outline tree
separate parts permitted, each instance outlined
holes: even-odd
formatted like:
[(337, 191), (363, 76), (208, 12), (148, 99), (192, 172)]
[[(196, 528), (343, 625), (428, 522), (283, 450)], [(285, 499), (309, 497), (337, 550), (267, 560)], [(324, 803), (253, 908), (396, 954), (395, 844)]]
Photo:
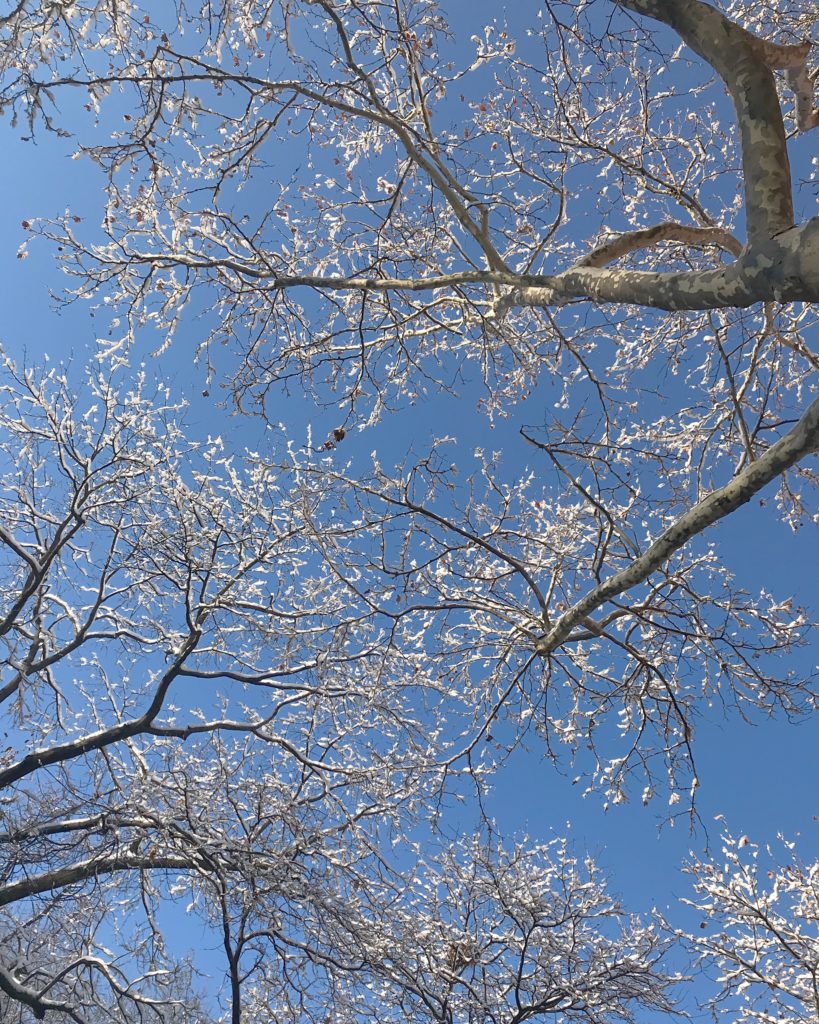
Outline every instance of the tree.
[[(215, 374), (219, 343), (236, 345), (242, 362), (230, 370), (239, 406), (263, 405), (275, 381), (332, 387), (350, 425), (371, 422), (394, 403), (456, 379), (469, 361), (479, 362), (495, 415), (547, 373), (565, 380), (555, 418), (527, 436), (559, 476), (539, 500), (580, 503), (573, 525), (545, 524), (527, 508), (526, 551), (513, 539), (495, 553), (495, 571), (515, 584), (502, 600), (516, 609), (481, 625), (505, 677), (510, 642), (536, 675), (570, 680), (569, 710), (548, 725), (571, 743), (600, 712), (598, 667), (589, 665), (589, 648), (631, 659), (622, 691), (603, 695), (603, 706), (624, 707), (651, 760), (666, 758), (673, 778), (690, 773), (691, 696), (668, 681), (689, 652), (755, 705), (813, 706), (810, 686), (747, 662), (802, 639), (803, 617), (764, 597), (761, 604), (724, 591), (714, 603), (708, 554), (675, 556), (686, 542), (816, 450), (819, 408), (801, 409), (804, 384), (817, 365), (804, 337), (813, 324), (812, 306), (779, 303), (817, 298), (816, 217), (795, 225), (785, 125), (772, 68), (786, 67), (794, 131), (814, 127), (807, 43), (775, 44), (742, 28), (738, 21), (702, 3), (546, 5), (541, 45), (520, 59), (506, 31), (487, 29), (468, 68), (454, 58), (442, 14), (428, 3), (396, 8), (374, 4), (228, 5), (205, 18), (179, 11), (192, 45), (153, 19), (100, 2), (68, 8), (15, 9), (6, 25), (12, 40), (5, 105), (53, 127), (49, 104), (79, 89), (104, 138), (82, 148), (108, 175), (103, 237), (84, 241), (73, 215), (30, 227), (53, 240), (78, 295), (102, 297), (116, 309), (111, 346), (156, 331), (167, 345), (188, 311), (199, 316), (200, 355)], [(663, 20), (720, 75), (734, 102), (739, 131), (723, 128), (721, 98), (688, 68), (688, 53), (642, 16)], [(309, 174), (281, 171), (262, 202), (254, 194), (275, 146), (288, 139), (304, 147)], [(668, 415), (642, 414), (641, 390), (669, 371), (690, 381)], [(598, 767), (614, 797), (632, 756), (621, 754)], [(795, 483), (783, 483), (780, 501), (793, 523), (806, 516)], [(102, 101), (114, 90), (128, 108), (111, 132)], [(506, 514), (503, 498), (472, 540), (479, 547)], [(598, 223), (590, 241), (574, 230), (573, 207)], [(712, 185), (719, 175), (743, 179), (744, 201), (725, 199), (742, 191)], [(680, 78), (661, 102), (653, 96), (653, 77)], [(790, 4), (791, 35), (808, 21), (811, 11)], [(743, 215), (748, 231), (743, 245), (731, 223)], [(588, 189), (601, 192), (600, 212), (589, 210)], [(493, 605), (481, 584), (471, 606)], [(465, 99), (471, 75), (486, 92)], [(697, 96), (707, 132), (685, 92)], [(655, 317), (646, 307), (666, 308), (676, 315)], [(574, 664), (553, 666), (558, 649)]]
[[(636, 1005), (668, 1007), (668, 981), (657, 962), (664, 943), (654, 929), (626, 919), (593, 872), (539, 848), (506, 856), (479, 844), (464, 864), (450, 852), (437, 872), (452, 891), (424, 910), (424, 893), (438, 884), (435, 873), (415, 878), (386, 852), (418, 825), (418, 805), (441, 796), (441, 766), (456, 737), (443, 719), (464, 715), (459, 696), (425, 671), (424, 633), (373, 611), (339, 568), (351, 533), (361, 548), (371, 524), (332, 521), (327, 502), (346, 500), (334, 479), (272, 465), (252, 454), (243, 468), (222, 454), (222, 441), (188, 442), (166, 397), (140, 382), (123, 394), (99, 371), (87, 379), (88, 403), (78, 404), (66, 376), (17, 371), (9, 364), (2, 392), (3, 486), (5, 705), (0, 901), (3, 936), (0, 977), (5, 1019), (206, 1021), (216, 1018), (190, 963), (175, 956), (166, 918), (168, 906), (185, 907), (221, 936), (230, 1019), (322, 1020), (331, 1005), (339, 1020), (383, 1019), (389, 1007), (440, 1020), (450, 1002), (485, 1016), (498, 1001), (530, 999), (530, 1012), (586, 1013), (587, 1003), (601, 1022)], [(467, 965), (482, 972), (481, 984), (459, 980), (468, 960), (446, 963), (445, 943), (460, 941), (454, 916), (473, 905), (463, 926), (475, 934)], [(563, 948), (578, 960), (573, 968), (544, 981), (537, 965)], [(413, 945), (418, 922), (427, 917), (432, 931), (419, 949)], [(520, 880), (532, 872), (531, 892), (518, 891)]]
[[(168, 402), (94, 378), (97, 413), (76, 413), (66, 381), (12, 373), (7, 414), (9, 480), (3, 539), (10, 572), (4, 607), (9, 669), (2, 695), (19, 710), (1, 780), (8, 787), (6, 997), (40, 1018), (52, 1008), (77, 1019), (206, 1018), (210, 1008), (188, 1001), (190, 973), (162, 941), (161, 906), (183, 891), (222, 934), (233, 1019), (384, 1016), (514, 1021), (556, 1012), (598, 1019), (671, 1006), (654, 931), (629, 925), (634, 958), (611, 979), (613, 939), (604, 926), (589, 934), (579, 977), (539, 987), (547, 960), (567, 954), (541, 942), (540, 905), (583, 922), (622, 919), (597, 884), (574, 873), (555, 890), (548, 852), (474, 847), (464, 867), (448, 853), (431, 874), (449, 895), (430, 904), (428, 936), (413, 928), (422, 882), (386, 851), (390, 834), (408, 837), (432, 793), (438, 822), (449, 797), (493, 769), (483, 741), (502, 720), (518, 737), (533, 725), (551, 753), (564, 746), (608, 802), (622, 802), (636, 783), (646, 804), (659, 792), (695, 807), (694, 718), (711, 699), (795, 715), (816, 709), (814, 679), (782, 666), (783, 653), (806, 641), (809, 617), (789, 599), (744, 594), (701, 533), (777, 481), (780, 513), (795, 527), (811, 516), (801, 488), (815, 480), (806, 458), (819, 450), (819, 401), (810, 402), (819, 264), (819, 218), (797, 209), (790, 165), (803, 166), (802, 137), (819, 123), (813, 92), (810, 4), (633, 0), (548, 3), (524, 26), (478, 28), (454, 25), (431, 3), (229, 0), (200, 9), (91, 1), (45, 5), (19, 1), (0, 20), (6, 36), (0, 103), (33, 131), (74, 128), (108, 183), (100, 233), (74, 216), (23, 222), (31, 236), (52, 242), (77, 296), (111, 310), (101, 359), (112, 366), (146, 339), (179, 346), (195, 325), (209, 381), (225, 367), (237, 407), (273, 419), (276, 388), (300, 386), (342, 410), (343, 426), (316, 449), (249, 456), (243, 471), (230, 451), (184, 440)], [(549, 376), (559, 382), (552, 412), (520, 434), (537, 468), (520, 477), (508, 454), (480, 454), (477, 477), (463, 484), (444, 441), (397, 469), (340, 464), (342, 438), (435, 391), (473, 390), (478, 374), (486, 413), (498, 422)], [(701, 890), (705, 912), (728, 919), (727, 936), (700, 947), (713, 962), (741, 964), (723, 980), (732, 997), (749, 979), (776, 994), (785, 983), (765, 951), (744, 962), (738, 867), (726, 890)], [(548, 885), (513, 907), (502, 879), (528, 857), (540, 859)], [(116, 957), (100, 956), (115, 891), (126, 929)], [(792, 1001), (805, 1006), (816, 959), (797, 955)], [(210, 687), (178, 712), (169, 702), (183, 679)], [(475, 895), (477, 911), (458, 933), (453, 915)], [(73, 924), (81, 914), (99, 923), (79, 945)]]
[(721, 971), (720, 986), (712, 1002), (715, 1007), (733, 996), (737, 1020), (814, 1020), (817, 1012), (817, 975), (819, 968), (816, 939), (818, 866), (801, 863), (796, 855), (793, 842), (780, 841), (781, 853), (751, 843), (747, 837), (724, 836), (724, 861), (720, 864), (695, 861), (688, 867), (694, 878), (698, 900), (692, 904), (706, 916), (705, 929), (694, 944), (708, 969)]
[[(178, 410), (138, 380), (122, 394), (104, 373), (88, 377), (88, 401), (78, 405), (66, 376), (8, 370), (3, 389), (3, 611), (5, 750), (3, 755), (2, 904), (5, 916), (1, 989), (40, 1019), (52, 1008), (78, 1020), (140, 1019), (154, 1009), (157, 1019), (193, 1020), (188, 967), (175, 964), (161, 937), (163, 904), (183, 901), (222, 921), (232, 984), (256, 972), (241, 946), (249, 920), (264, 912), (272, 941), (309, 949), (310, 916), (319, 915), (328, 863), (340, 877), (364, 875), (369, 846), (398, 820), (403, 806), (422, 797), (434, 748), (408, 708), (421, 677), (398, 688), (384, 680), (411, 675), (413, 643), (403, 642), (392, 670), (373, 623), (362, 617), (344, 582), (326, 573), (320, 551), (336, 538), (320, 513), (329, 496), (253, 457), (244, 468), (223, 455), (220, 439), (189, 443), (175, 420)], [(240, 1020), (239, 993), (233, 993), (233, 1020)]]

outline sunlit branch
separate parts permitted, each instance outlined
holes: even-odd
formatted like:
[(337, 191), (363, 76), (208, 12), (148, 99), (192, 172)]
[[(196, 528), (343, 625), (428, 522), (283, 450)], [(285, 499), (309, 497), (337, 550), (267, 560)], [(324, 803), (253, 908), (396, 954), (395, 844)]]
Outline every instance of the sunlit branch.
[(757, 492), (805, 457), (819, 451), (819, 398), (811, 405), (795, 427), (727, 484), (709, 494), (661, 534), (642, 555), (632, 561), (629, 566), (600, 584), (564, 613), (554, 626), (537, 644), (537, 652), (545, 656), (558, 648), (576, 626), (585, 624), (586, 618), (607, 602), (636, 586), (664, 565), (672, 555), (691, 539), (750, 500)]
[(172, 869), (187, 870), (202, 865), (191, 856), (177, 856), (144, 854), (105, 855), (92, 857), (77, 863), (31, 875), (0, 887), (0, 907), (68, 886), (123, 871)]
[[(759, 40), (711, 6), (698, 0), (617, 0), (623, 7), (666, 23), (693, 49), (714, 68), (726, 83), (735, 104), (741, 134), (749, 244), (767, 240), (792, 227), (794, 223), (791, 174), (782, 114), (773, 75), (767, 61), (769, 52), (775, 66), (781, 66), (784, 47), (774, 47)], [(806, 53), (799, 49), (803, 64)]]
[[(255, 264), (182, 253), (129, 252), (114, 265), (143, 265), (162, 269), (180, 265), (191, 269), (229, 272), (243, 278), (264, 281), (274, 292), (303, 287), (324, 291), (399, 292), (422, 292), (453, 288), (462, 285), (512, 286), (514, 290), (495, 303), (496, 317), (517, 306), (562, 305), (573, 300), (589, 300), (601, 303), (641, 305), (669, 310), (687, 310), (746, 307), (761, 301), (819, 301), (819, 217), (745, 251), (736, 261), (717, 269), (704, 271), (658, 272), (606, 268), (579, 263), (574, 267), (554, 275), (515, 274), (504, 271), (463, 271), (426, 277), (396, 278), (387, 276), (286, 274)], [(728, 245), (727, 237), (720, 233), (720, 239)], [(596, 264), (604, 257), (594, 256)]]
[(597, 247), (575, 263), (575, 267), (602, 267), (633, 252), (665, 242), (701, 247), (706, 246), (718, 246), (738, 258), (742, 252), (742, 245), (731, 233), (724, 229), (716, 227), (696, 227), (673, 222), (667, 222), (652, 227), (624, 233)]

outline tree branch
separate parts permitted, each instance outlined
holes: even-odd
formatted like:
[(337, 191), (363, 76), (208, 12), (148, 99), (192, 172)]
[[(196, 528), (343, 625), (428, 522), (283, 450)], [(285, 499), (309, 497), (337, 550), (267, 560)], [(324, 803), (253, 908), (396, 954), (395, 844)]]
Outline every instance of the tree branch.
[(756, 37), (701, 0), (617, 0), (620, 6), (668, 24), (685, 43), (713, 67), (726, 84), (734, 102), (740, 127), (745, 188), (746, 219), (749, 243), (771, 238), (794, 225), (791, 175), (782, 112), (772, 71), (764, 59), (767, 54), (780, 59), (789, 48), (776, 47)]
[(807, 455), (819, 452), (819, 399), (816, 399), (793, 429), (772, 446), (768, 451), (724, 486), (710, 493), (662, 533), (641, 556), (635, 559), (622, 571), (604, 581), (571, 607), (541, 639), (536, 647), (537, 653), (546, 656), (559, 647), (577, 625), (585, 624), (587, 617), (604, 604), (642, 582), (666, 563), (671, 556), (691, 539), (750, 500), (757, 492)]
[(717, 227), (696, 227), (673, 222), (667, 222), (643, 229), (623, 233), (605, 244), (598, 246), (575, 263), (574, 267), (602, 267), (633, 252), (664, 242), (672, 242), (690, 245), (695, 247), (713, 245), (725, 250), (738, 258), (742, 252), (742, 245), (728, 230)]
[(194, 649), (201, 636), (200, 632), (194, 632), (189, 637), (178, 656), (159, 681), (152, 702), (141, 716), (62, 744), (34, 751), (0, 772), (0, 789), (12, 784), (43, 767), (65, 762), (87, 753), (104, 749), (112, 744), (132, 737), (148, 729), (161, 710), (171, 684), (178, 676), (187, 657)]
[(0, 907), (47, 892), (63, 888), (70, 885), (118, 872), (142, 869), (189, 869), (197, 863), (190, 857), (162, 855), (153, 857), (150, 853), (137, 855), (126, 854), (112, 857), (93, 857), (77, 863), (24, 878), (0, 887)]
[[(279, 292), (303, 286), (324, 291), (388, 292), (393, 291), (432, 291), (470, 284), (513, 288), (493, 307), (496, 318), (515, 306), (559, 306), (574, 300), (588, 300), (600, 303), (632, 304), (669, 310), (742, 308), (764, 301), (819, 301), (819, 218), (815, 218), (772, 239), (763, 240), (732, 263), (708, 271), (654, 272), (617, 268), (609, 269), (599, 264), (640, 246), (642, 232), (628, 233), (623, 242), (611, 243), (616, 255), (595, 250), (568, 270), (554, 275), (517, 274), (501, 270), (468, 270), (426, 277), (400, 278), (371, 275), (342, 275), (280, 274), (266, 266), (183, 253), (130, 252), (123, 259), (107, 261), (122, 268), (131, 262), (161, 269), (182, 266), (195, 270), (223, 270), (251, 280), (267, 281), (270, 288)], [(730, 251), (739, 244), (723, 229), (702, 229), (660, 225), (645, 232), (657, 232), (656, 242), (668, 229), (669, 239), (677, 230), (695, 233), (700, 243), (719, 244)], [(593, 258), (595, 266), (584, 262)]]
[(10, 973), (0, 967), (0, 990), (14, 1000), (28, 1007), (36, 1021), (44, 1020), (46, 1015), (50, 1011), (66, 1015), (79, 1024), (83, 1021), (78, 1015), (63, 1003), (50, 999), (43, 998), (33, 989), (21, 983)]
[(537, 306), (560, 305), (575, 299), (586, 299), (601, 303), (623, 303), (670, 310), (688, 310), (748, 307), (762, 301), (819, 301), (819, 218), (814, 218), (773, 238), (760, 240), (733, 263), (709, 271), (651, 272), (578, 265), (551, 277), (520, 277), (520, 286), (500, 299), (495, 308), (496, 317), (517, 306)]

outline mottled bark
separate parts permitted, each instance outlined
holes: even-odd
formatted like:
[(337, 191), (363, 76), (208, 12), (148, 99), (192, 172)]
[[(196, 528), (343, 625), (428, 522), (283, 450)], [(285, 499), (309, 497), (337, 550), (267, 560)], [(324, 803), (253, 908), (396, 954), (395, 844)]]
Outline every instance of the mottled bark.
[(775, 65), (781, 63), (781, 47), (774, 47), (755, 37), (702, 0), (617, 0), (622, 7), (663, 22), (673, 28), (683, 41), (711, 65), (724, 81), (733, 99), (741, 133), (747, 227), (749, 244), (770, 238), (794, 225), (791, 178), (783, 119), (773, 74), (765, 58), (769, 52)]
[(716, 246), (730, 253), (735, 257), (740, 257), (743, 248), (741, 243), (727, 230), (717, 227), (695, 227), (674, 222), (665, 222), (648, 228), (622, 233), (610, 241), (599, 246), (575, 263), (575, 267), (602, 267), (635, 251), (664, 242), (672, 242), (696, 247), (709, 246)]
[(513, 290), (496, 305), (497, 315), (517, 306), (561, 305), (573, 300), (590, 299), (599, 303), (627, 303), (668, 310), (689, 310), (746, 307), (760, 302), (819, 301), (819, 218), (814, 218), (802, 225), (794, 227), (774, 238), (762, 239), (746, 250), (738, 260), (710, 271), (694, 272), (648, 272), (625, 269), (613, 269), (584, 265), (585, 261), (558, 275), (539, 278), (521, 278), (526, 284)]
[[(602, 303), (626, 303), (670, 310), (691, 310), (749, 306), (758, 302), (819, 301), (819, 219), (795, 227), (791, 179), (783, 117), (771, 68), (786, 69), (796, 98), (796, 121), (803, 130), (819, 124), (819, 110), (814, 108), (813, 83), (805, 70), (809, 43), (785, 47), (754, 36), (701, 0), (617, 0), (623, 8), (664, 22), (717, 71), (732, 94), (741, 132), (748, 241), (744, 251), (730, 233), (718, 228), (700, 228), (671, 223), (625, 234), (594, 250), (567, 271), (554, 277), (524, 281), (497, 303), (496, 315), (520, 305), (553, 305), (583, 298)], [(607, 264), (639, 249), (664, 241), (676, 241), (692, 245), (715, 244), (737, 257), (736, 262), (705, 272), (659, 273), (605, 268)]]

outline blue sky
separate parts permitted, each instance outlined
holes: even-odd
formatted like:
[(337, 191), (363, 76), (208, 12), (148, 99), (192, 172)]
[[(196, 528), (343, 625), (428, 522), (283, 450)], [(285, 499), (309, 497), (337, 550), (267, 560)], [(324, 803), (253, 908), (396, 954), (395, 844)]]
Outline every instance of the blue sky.
[[(17, 246), (27, 238), (20, 221), (29, 217), (56, 215), (68, 206), (92, 222), (99, 214), (101, 179), (86, 160), (71, 160), (72, 141), (42, 134), (33, 142), (24, 142), (4, 125), (4, 202), (0, 215), (3, 240), (2, 343), (12, 357), (37, 365), (47, 355), (53, 361), (72, 359), (79, 368), (93, 351), (98, 320), (92, 318), (87, 304), (60, 305), (48, 293), (59, 289), (62, 279), (45, 243), (34, 242), (25, 261), (16, 258)], [(746, 724), (733, 714), (727, 722), (705, 714), (698, 725), (697, 751), (702, 787), (698, 801), (704, 822), (723, 812), (734, 830), (766, 836), (803, 829), (808, 843), (815, 811), (815, 780), (819, 775), (819, 744), (815, 722)], [(515, 771), (505, 771), (496, 781), (498, 796), (495, 811), (506, 830), (524, 829), (535, 835), (562, 827), (563, 821), (572, 820), (578, 841), (600, 849), (626, 892), (632, 875), (639, 892), (648, 864), (657, 881), (674, 874), (680, 854), (692, 841), (682, 823), (657, 835), (657, 814), (636, 804), (614, 808), (602, 817), (596, 797), (580, 799), (570, 771), (562, 778), (532, 752)], [(779, 594), (793, 593), (815, 610), (819, 604), (815, 562), (804, 554), (811, 549), (809, 537), (795, 536), (765, 509), (754, 503), (710, 531), (740, 581), (751, 590), (763, 585)], [(491, 444), (501, 438), (514, 444), (521, 460), (532, 461), (532, 453), (513, 436), (520, 424), (536, 421), (547, 384), (516, 412), (512, 423), (490, 430), (484, 419), (474, 413), (474, 397), (434, 398), (382, 427), (378, 440), (400, 454), (406, 441), (421, 449), (451, 411), (473, 417), (475, 443)], [(206, 386), (202, 370), (191, 372), (190, 349), (180, 338), (153, 368), (191, 403), (187, 418), (191, 431), (214, 429), (213, 399), (201, 395)], [(333, 410), (318, 409), (294, 397), (281, 397), (281, 417), (295, 438), (312, 422), (317, 438), (325, 437), (339, 417)], [(266, 434), (263, 423), (226, 416), (220, 429), (252, 447)], [(352, 433), (344, 445), (369, 451), (374, 439)], [(645, 849), (645, 863), (633, 857), (636, 835)], [(802, 652), (806, 665), (814, 665), (813, 651)], [(618, 852), (627, 838), (628, 855)]]
[[(658, 905), (672, 915), (675, 896), (687, 894), (679, 869), (687, 850), (719, 845), (720, 814), (734, 834), (746, 833), (758, 841), (773, 840), (778, 832), (799, 836), (803, 859), (819, 856), (816, 790), (819, 777), (819, 730), (814, 719), (793, 725), (781, 720), (745, 722), (731, 710), (725, 717), (716, 709), (704, 709), (696, 727), (696, 754), (700, 784), (697, 805), (703, 824), (692, 836), (685, 820), (661, 828), (667, 809), (660, 804), (643, 808), (638, 799), (603, 813), (598, 796), (583, 797), (569, 766), (559, 772), (543, 760), (534, 740), (530, 752), (517, 751), (497, 777), (489, 807), (503, 835), (525, 832), (535, 840), (563, 833), (567, 823), (578, 847), (594, 854), (610, 874), (613, 886), (637, 912)], [(99, 318), (93, 318), (86, 303), (59, 308), (48, 292), (61, 287), (60, 273), (45, 243), (32, 243), (27, 259), (17, 259), (17, 249), (27, 236), (20, 223), (27, 218), (55, 216), (68, 207), (92, 228), (100, 219), (102, 179), (87, 160), (72, 160), (73, 141), (40, 133), (35, 142), (23, 142), (7, 122), (0, 122), (3, 150), (2, 177), (4, 201), (0, 209), (0, 271), (4, 284), (0, 297), (0, 340), (10, 356), (31, 364), (72, 359), (79, 368), (93, 353)], [(795, 538), (771, 506), (753, 502), (709, 533), (740, 583), (753, 592), (763, 586), (781, 597), (792, 594), (816, 616), (819, 611), (819, 582), (816, 525)], [(468, 444), (506, 448), (508, 473), (538, 464), (531, 449), (516, 438), (520, 425), (540, 422), (551, 394), (546, 380), (508, 418), (493, 427), (474, 410), (481, 391), (473, 380), (458, 398), (434, 396), (365, 434), (350, 433), (343, 453), (357, 459), (375, 448), (396, 458), (411, 444), (419, 451), (455, 417), (460, 424), (472, 419)], [(187, 423), (192, 434), (220, 431), (237, 447), (262, 445), (268, 430), (261, 421), (231, 417), (229, 408), (215, 415), (213, 407), (220, 389), (206, 385), (202, 368), (191, 371), (192, 331), (190, 327), (159, 360), (149, 367), (191, 403)], [(294, 439), (304, 438), (310, 423), (317, 439), (325, 438), (340, 417), (334, 409), (317, 409), (297, 395), (277, 399), (278, 416)], [(808, 647), (796, 655), (804, 671), (816, 670), (816, 652)], [(469, 810), (457, 827), (470, 828)], [(480, 8), (496, 12), (496, 6), (483, 3)], [(146, 345), (141, 357), (148, 359), (151, 345)]]

